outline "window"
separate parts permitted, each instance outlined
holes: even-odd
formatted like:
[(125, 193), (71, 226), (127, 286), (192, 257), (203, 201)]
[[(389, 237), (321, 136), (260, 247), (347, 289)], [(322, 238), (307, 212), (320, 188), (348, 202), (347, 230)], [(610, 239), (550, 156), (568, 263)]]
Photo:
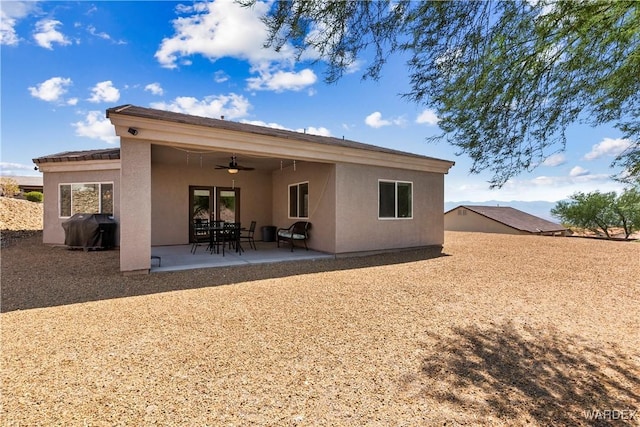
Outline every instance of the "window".
[(289, 185), (289, 218), (308, 218), (309, 213), (308, 210), (308, 196), (309, 186), (308, 182)]
[(412, 182), (389, 181), (385, 181), (379, 180), (379, 218), (412, 218)]
[(60, 217), (69, 217), (77, 213), (101, 213), (113, 215), (113, 183), (75, 183), (73, 184), (60, 184), (59, 189)]

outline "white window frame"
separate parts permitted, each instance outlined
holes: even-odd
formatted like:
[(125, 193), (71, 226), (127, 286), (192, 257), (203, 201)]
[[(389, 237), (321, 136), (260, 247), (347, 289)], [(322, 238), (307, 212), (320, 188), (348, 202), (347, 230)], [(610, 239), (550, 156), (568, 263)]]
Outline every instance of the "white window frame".
[[(309, 181), (304, 181), (296, 183), (289, 184), (287, 188), (287, 214), (289, 219), (309, 219)], [(304, 184), (308, 185), (307, 186), (307, 216), (300, 216), (299, 208), (300, 206), (300, 186)], [(297, 187), (297, 199), (298, 203), (296, 205), (296, 212), (297, 216), (291, 216), (291, 187)]]
[[(95, 182), (88, 181), (90, 182), (67, 182), (58, 184), (57, 200), (58, 216), (60, 218), (70, 218), (73, 214), (73, 185), (98, 185), (98, 191), (100, 195), (102, 194), (102, 185), (112, 185), (112, 192), (115, 193), (115, 186), (113, 181)], [(62, 213), (61, 198), (60, 198), (62, 186), (70, 186), (71, 207), (71, 216), (63, 216)], [(102, 213), (102, 198), (101, 196), (97, 199), (99, 200), (99, 213)], [(115, 197), (112, 203), (114, 212), (111, 213), (111, 215), (115, 215)]]
[[(414, 211), (413, 195), (414, 183), (411, 181), (393, 180), (383, 179), (379, 179), (377, 187), (378, 203), (377, 207), (378, 217), (379, 220), (409, 220), (413, 219), (413, 215)], [(385, 183), (394, 183), (394, 217), (380, 217), (380, 184), (384, 182)], [(398, 184), (410, 184), (411, 189), (410, 194), (410, 207), (411, 215), (406, 217), (398, 217)]]

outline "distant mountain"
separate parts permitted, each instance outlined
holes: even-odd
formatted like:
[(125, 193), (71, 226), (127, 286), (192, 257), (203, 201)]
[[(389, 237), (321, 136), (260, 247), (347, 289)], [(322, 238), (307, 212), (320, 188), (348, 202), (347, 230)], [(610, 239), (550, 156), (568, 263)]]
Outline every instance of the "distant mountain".
[(557, 223), (561, 222), (557, 218), (552, 217), (550, 211), (558, 202), (536, 201), (503, 201), (489, 200), (491, 201), (475, 202), (466, 201), (446, 202), (445, 201), (444, 210), (446, 212), (460, 205), (485, 206), (498, 206), (511, 207), (541, 218)]

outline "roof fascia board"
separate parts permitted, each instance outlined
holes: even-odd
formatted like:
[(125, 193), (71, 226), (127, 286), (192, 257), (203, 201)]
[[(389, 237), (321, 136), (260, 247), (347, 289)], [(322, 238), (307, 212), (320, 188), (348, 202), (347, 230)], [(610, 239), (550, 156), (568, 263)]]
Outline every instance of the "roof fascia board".
[(37, 168), (42, 172), (83, 172), (109, 170), (120, 170), (122, 164), (118, 158), (113, 160), (92, 160), (70, 161), (59, 161), (39, 163)]
[[(132, 140), (140, 139), (160, 144), (185, 148), (189, 147), (199, 149), (206, 148), (267, 157), (282, 157), (310, 161), (330, 163), (351, 163), (441, 173), (446, 174), (454, 163), (450, 161), (398, 154), (318, 143), (240, 131), (215, 128), (119, 114), (111, 112), (109, 118), (116, 128), (116, 135)], [(137, 129), (139, 133), (135, 136), (127, 133), (130, 127)]]

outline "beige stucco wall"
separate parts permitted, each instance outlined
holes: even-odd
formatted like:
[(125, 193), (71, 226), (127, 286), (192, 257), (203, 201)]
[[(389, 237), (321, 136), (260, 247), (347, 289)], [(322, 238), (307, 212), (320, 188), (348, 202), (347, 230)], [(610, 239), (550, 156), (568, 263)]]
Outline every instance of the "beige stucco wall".
[(149, 270), (150, 266), (151, 244), (151, 144), (143, 140), (132, 140), (121, 136), (121, 143), (120, 154), (121, 158), (120, 197), (120, 214), (121, 219), (120, 226), (120, 247), (120, 269), (124, 272), (132, 272)]
[[(287, 227), (299, 220), (308, 220), (312, 225), (308, 247), (320, 251), (331, 253), (335, 253), (335, 212), (336, 208), (335, 187), (335, 165), (309, 162), (297, 162), (295, 170), (292, 166), (273, 172), (272, 176), (273, 184), (272, 193), (273, 225), (277, 227)], [(290, 218), (288, 200), (289, 185), (304, 182), (309, 182), (309, 219)]]
[[(444, 193), (444, 178), (443, 174), (349, 164), (336, 165), (336, 207), (336, 254), (438, 245), (442, 245), (444, 240), (443, 217)], [(413, 183), (413, 219), (378, 219), (378, 184), (379, 180), (409, 181)]]
[[(120, 205), (119, 201), (120, 195), (120, 177), (119, 162), (112, 162), (112, 169), (96, 170), (72, 171), (49, 171), (43, 174), (44, 209), (43, 218), (43, 242), (47, 244), (60, 245), (64, 244), (65, 238), (65, 232), (61, 224), (69, 218), (60, 218), (59, 213), (59, 184), (86, 183), (113, 183), (114, 193), (113, 197), (114, 207), (114, 217), (119, 224), (120, 214)], [(119, 244), (119, 226), (116, 237), (116, 244)], [(75, 166), (78, 162), (70, 162), (70, 166)], [(46, 170), (46, 165), (40, 168)]]
[(229, 174), (226, 170), (215, 170), (211, 168), (202, 168), (196, 161), (189, 164), (185, 163), (181, 165), (173, 165), (158, 163), (152, 163), (152, 214), (151, 218), (152, 230), (151, 245), (168, 245), (185, 244), (189, 242), (189, 223), (190, 219), (189, 186), (222, 187), (240, 189), (240, 220), (243, 226), (248, 228), (252, 220), (257, 221), (256, 239), (260, 239), (260, 227), (271, 224), (272, 220), (271, 199), (271, 174), (259, 171), (242, 171), (234, 175)]
[[(444, 217), (445, 230), (450, 231), (458, 231), (481, 232), (490, 233), (513, 234), (529, 234), (510, 227), (472, 211), (462, 207), (458, 207), (446, 213)], [(463, 216), (461, 212), (467, 212)]]

